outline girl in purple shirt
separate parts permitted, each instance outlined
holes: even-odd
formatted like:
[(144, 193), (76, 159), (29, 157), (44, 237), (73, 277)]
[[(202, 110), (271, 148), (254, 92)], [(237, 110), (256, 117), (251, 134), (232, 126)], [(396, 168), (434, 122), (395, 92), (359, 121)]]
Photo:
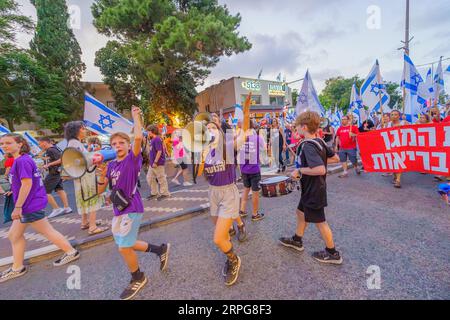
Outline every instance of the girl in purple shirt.
[(30, 147), (26, 140), (19, 134), (10, 133), (3, 136), (0, 141), (2, 149), (6, 152), (12, 154), (14, 158), (14, 163), (9, 174), (15, 207), (12, 213), (13, 222), (10, 228), (8, 236), (12, 245), (13, 263), (11, 267), (0, 274), (0, 283), (22, 276), (27, 272), (27, 268), (23, 265), (26, 242), (24, 237), (24, 233), (29, 225), (66, 253), (63, 256), (54, 262), (54, 266), (62, 266), (80, 258), (80, 253), (72, 247), (65, 237), (51, 226), (45, 214), (45, 208), (47, 204), (47, 198), (45, 189), (42, 182), (41, 175), (33, 159), (28, 155), (30, 151)]
[(204, 174), (210, 186), (209, 189), (210, 211), (215, 226), (214, 237), (214, 244), (226, 255), (227, 259), (225, 266), (222, 272), (227, 286), (231, 286), (237, 281), (241, 264), (241, 259), (234, 253), (232, 243), (230, 239), (229, 231), (234, 220), (239, 218), (239, 192), (236, 183), (236, 170), (234, 162), (234, 157), (227, 158), (227, 154), (234, 155), (235, 145), (233, 136), (229, 137), (229, 141), (225, 142), (225, 137), (223, 132), (220, 127), (216, 123), (210, 122), (207, 127), (209, 132), (214, 138), (204, 151)]
[[(114, 209), (114, 217), (112, 221), (112, 232), (120, 253), (126, 264), (131, 274), (131, 279), (130, 283), (120, 296), (121, 300), (130, 300), (143, 288), (148, 281), (144, 273), (140, 271), (137, 252), (151, 252), (157, 254), (160, 258), (160, 266), (161, 272), (167, 268), (170, 244), (154, 245), (148, 243), (137, 239), (141, 221), (144, 210), (142, 200), (137, 187), (139, 177), (142, 164), (141, 146), (143, 138), (141, 119), (141, 110), (137, 107), (133, 106), (132, 113), (134, 124), (134, 143), (131, 145), (130, 137), (125, 133), (118, 132), (111, 135), (110, 140), (110, 144), (117, 154), (117, 159), (109, 163), (107, 169), (103, 166), (98, 183), (99, 188), (99, 193), (103, 193), (109, 183), (111, 191), (111, 199)], [(118, 206), (118, 198), (128, 200), (128, 206)]]

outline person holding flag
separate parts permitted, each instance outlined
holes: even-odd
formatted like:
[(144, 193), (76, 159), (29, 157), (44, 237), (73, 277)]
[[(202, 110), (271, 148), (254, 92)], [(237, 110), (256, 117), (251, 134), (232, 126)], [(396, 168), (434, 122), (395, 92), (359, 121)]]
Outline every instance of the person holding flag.
[(142, 199), (137, 186), (143, 160), (141, 149), (141, 145), (144, 138), (142, 130), (141, 117), (141, 110), (137, 107), (133, 106), (131, 111), (134, 123), (134, 141), (132, 145), (128, 133), (118, 132), (111, 135), (110, 140), (110, 144), (117, 154), (117, 159), (110, 162), (106, 168), (104, 164), (100, 171), (100, 177), (98, 183), (99, 192), (104, 192), (109, 184), (111, 192), (111, 200), (113, 204), (114, 213), (114, 217), (112, 221), (112, 232), (119, 251), (131, 274), (131, 279), (129, 284), (119, 297), (123, 300), (130, 300), (145, 286), (148, 281), (144, 273), (140, 270), (137, 252), (155, 253), (160, 258), (160, 270), (163, 271), (167, 268), (169, 257), (170, 244), (154, 245), (137, 239), (142, 218), (144, 211)]

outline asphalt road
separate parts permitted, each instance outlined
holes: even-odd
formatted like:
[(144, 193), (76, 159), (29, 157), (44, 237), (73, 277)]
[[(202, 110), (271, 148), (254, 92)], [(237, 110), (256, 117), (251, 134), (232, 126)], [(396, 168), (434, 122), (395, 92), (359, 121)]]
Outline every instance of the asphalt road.
[[(322, 265), (312, 259), (310, 254), (324, 246), (314, 225), (309, 227), (304, 240), (305, 252), (298, 253), (279, 246), (276, 240), (281, 236), (293, 234), (295, 227), (295, 210), (299, 196), (297, 192), (285, 197), (262, 200), (262, 207), (267, 216), (265, 220), (255, 223), (248, 221), (249, 240), (241, 244), (234, 240), (235, 248), (242, 259), (241, 275), (237, 284), (230, 288), (224, 286), (220, 273), (225, 259), (212, 244), (212, 226), (209, 216), (203, 215), (150, 230), (140, 235), (141, 239), (155, 243), (170, 241), (172, 247), (169, 269), (164, 273), (159, 272), (159, 260), (150, 254), (140, 254), (141, 268), (149, 276), (149, 283), (136, 299), (393, 299), (450, 299), (449, 265), (450, 261), (450, 208), (440, 201), (431, 177), (418, 174), (405, 174), (403, 182), (403, 188), (399, 190), (393, 188), (389, 179), (377, 174), (365, 174), (357, 178), (352, 172), (348, 179), (342, 180), (335, 175), (329, 177), (329, 204), (327, 216), (334, 233), (337, 246), (345, 259), (342, 266)], [(81, 259), (74, 264), (80, 268), (81, 289), (68, 290), (66, 283), (68, 278), (67, 267), (55, 268), (47, 261), (32, 265), (29, 273), (23, 277), (0, 285), (0, 299), (117, 299), (129, 280), (129, 275), (113, 243), (103, 245), (83, 250)], [(368, 289), (367, 282), (370, 276), (367, 272), (370, 266), (378, 266), (380, 270), (380, 289)]]

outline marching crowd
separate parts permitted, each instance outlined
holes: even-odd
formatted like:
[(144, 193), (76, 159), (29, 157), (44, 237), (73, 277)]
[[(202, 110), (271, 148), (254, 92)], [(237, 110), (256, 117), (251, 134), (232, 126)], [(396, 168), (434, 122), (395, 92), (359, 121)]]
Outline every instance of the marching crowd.
[[(252, 205), (251, 220), (256, 222), (265, 218), (259, 207), (259, 196), (262, 165), (268, 165), (276, 168), (278, 173), (285, 172), (287, 166), (295, 163), (292, 179), (301, 180), (301, 197), (296, 211), (297, 225), (293, 236), (280, 238), (280, 244), (298, 251), (304, 251), (302, 239), (309, 223), (315, 224), (325, 243), (325, 249), (313, 253), (312, 257), (322, 263), (341, 264), (344, 260), (336, 248), (331, 229), (325, 219), (327, 164), (341, 162), (344, 171), (338, 176), (343, 179), (349, 176), (348, 159), (353, 165), (357, 175), (363, 170), (358, 163), (358, 149), (356, 137), (359, 133), (377, 129), (406, 125), (401, 113), (395, 110), (378, 118), (364, 121), (358, 128), (351, 115), (343, 116), (341, 126), (335, 130), (328, 120), (311, 111), (302, 112), (292, 124), (281, 125), (277, 118), (265, 119), (259, 123), (251, 119), (249, 129), (243, 133), (242, 124), (231, 132), (232, 138), (227, 137), (232, 126), (214, 113), (206, 126), (211, 138), (201, 154), (201, 164), (192, 163), (193, 155), (184, 147), (182, 134), (174, 133), (170, 139), (161, 136), (158, 126), (152, 124), (143, 131), (140, 108), (132, 107), (134, 127), (133, 142), (128, 134), (119, 132), (110, 135), (110, 146), (118, 154), (115, 160), (97, 166), (97, 170), (89, 171), (79, 179), (74, 179), (77, 210), (81, 217), (81, 228), (93, 235), (109, 230), (109, 226), (100, 224), (96, 219), (96, 212), (107, 202), (113, 204), (114, 212), (111, 228), (119, 252), (131, 275), (130, 282), (121, 295), (120, 299), (132, 299), (148, 282), (146, 275), (140, 270), (137, 252), (152, 253), (159, 257), (161, 272), (167, 268), (170, 249), (170, 243), (152, 244), (137, 239), (144, 209), (141, 195), (139, 177), (143, 166), (148, 166), (147, 179), (151, 191), (148, 200), (163, 199), (170, 196), (165, 166), (170, 154), (179, 168), (172, 182), (177, 185), (181, 185), (179, 178), (183, 176), (183, 187), (191, 186), (202, 173), (209, 184), (210, 213), (213, 221), (213, 241), (225, 258), (222, 274), (226, 285), (231, 286), (237, 281), (242, 261), (233, 246), (232, 237), (235, 233), (240, 242), (247, 238), (245, 220), (250, 192)], [(30, 148), (26, 140), (19, 134), (10, 133), (0, 137), (0, 146), (8, 156), (5, 167), (11, 190), (0, 190), (6, 195), (5, 210), (10, 210), (12, 223), (8, 235), (11, 244), (13, 260), (12, 266), (0, 274), (0, 283), (22, 276), (29, 270), (23, 264), (26, 244), (24, 233), (29, 225), (65, 252), (64, 255), (54, 262), (54, 266), (62, 266), (80, 258), (80, 252), (73, 248), (64, 236), (52, 227), (44, 210), (48, 202), (53, 209), (49, 217), (72, 212), (62, 185), (64, 175), (61, 166), (61, 152), (49, 138), (40, 138), (39, 143), (48, 162), (39, 169), (29, 154)], [(99, 138), (89, 138), (86, 146), (87, 130), (82, 121), (66, 123), (65, 134), (68, 148), (74, 148), (84, 153), (101, 150), (102, 146)], [(447, 104), (447, 117), (441, 118), (438, 110), (432, 109), (430, 114), (421, 115), (419, 123), (450, 121), (450, 104)], [(442, 183), (439, 191), (448, 204), (449, 183)], [(392, 173), (395, 188), (401, 188), (401, 174)], [(240, 196), (236, 183), (238, 179), (242, 180), (244, 191)], [(57, 193), (62, 202), (61, 208), (52, 195), (53, 191)], [(43, 181), (41, 174), (41, 169), (49, 170)], [(444, 177), (435, 177), (442, 180), (449, 179)], [(194, 170), (189, 170), (191, 163)]]

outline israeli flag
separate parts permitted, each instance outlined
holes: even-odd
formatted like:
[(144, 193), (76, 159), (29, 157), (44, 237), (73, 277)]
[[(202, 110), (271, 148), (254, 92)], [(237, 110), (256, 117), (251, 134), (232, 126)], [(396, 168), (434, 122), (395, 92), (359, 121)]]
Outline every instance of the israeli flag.
[(282, 75), (283, 74), (279, 73), (276, 79), (278, 82), (281, 82), (282, 76)]
[(25, 132), (23, 135), (24, 139), (27, 141), (30, 146), (32, 155), (35, 156), (41, 152), (42, 151), (37, 140), (28, 132)]
[(4, 151), (0, 148), (0, 161), (4, 160), (5, 157), (3, 156), (5, 155)]
[(84, 121), (88, 129), (98, 134), (105, 135), (112, 134), (118, 132), (122, 132), (130, 134), (133, 128), (133, 123), (114, 111), (110, 109), (104, 105), (99, 101), (92, 96), (85, 92), (85, 100)]
[(353, 116), (358, 122), (358, 126), (362, 125), (363, 122), (367, 120), (367, 114), (362, 103), (362, 101), (360, 97), (356, 88), (356, 84), (354, 83), (353, 83), (351, 92), (351, 96), (350, 101), (349, 110), (351, 110), (353, 114)]
[(361, 97), (364, 105), (368, 107), (369, 112), (378, 111), (382, 106), (383, 108), (389, 104), (390, 98), (386, 91), (386, 87), (382, 79), (379, 66), (378, 60), (376, 60), (375, 64), (366, 78), (361, 88)]
[(330, 118), (331, 122), (331, 126), (335, 129), (339, 128), (341, 124), (341, 114), (340, 116), (339, 112), (335, 112), (337, 113), (332, 114)]
[(439, 99), (440, 94), (444, 91), (444, 82), (442, 64), (442, 56), (439, 62), (435, 73), (433, 83), (434, 81), (434, 87), (435, 93), (434, 97), (436, 100), (440, 100)]
[(4, 134), (11, 133), (10, 130), (5, 127), (1, 125), (0, 126), (0, 136)]
[(419, 85), (424, 83), (423, 79), (420, 74), (417, 70), (409, 56), (405, 54), (404, 57), (404, 66), (403, 75), (401, 83), (401, 87), (404, 88), (404, 99), (406, 120), (411, 123), (415, 123), (418, 119), (422, 111), (424, 104), (426, 108), (426, 98), (419, 95)]
[(308, 111), (314, 111), (322, 115), (325, 113), (325, 109), (321, 104), (316, 92), (313, 82), (308, 70), (307, 70), (302, 86), (301, 92), (299, 94), (297, 103), (296, 110), (297, 115), (299, 115), (303, 112)]
[(432, 69), (430, 68), (429, 68), (426, 75), (426, 79), (424, 83), (420, 83), (419, 86), (418, 90), (420, 95), (428, 101), (432, 101), (434, 98), (434, 89), (432, 73)]

